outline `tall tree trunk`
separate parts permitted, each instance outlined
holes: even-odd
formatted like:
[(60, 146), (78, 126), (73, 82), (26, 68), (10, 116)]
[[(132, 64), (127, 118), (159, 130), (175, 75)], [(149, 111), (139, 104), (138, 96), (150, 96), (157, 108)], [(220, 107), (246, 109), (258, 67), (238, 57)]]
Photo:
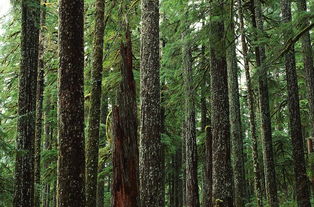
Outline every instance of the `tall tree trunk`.
[(132, 70), (133, 70), (132, 58), (131, 35), (127, 25), (126, 32), (126, 42), (121, 44), (120, 51), (122, 60), (121, 69), (122, 80), (120, 85), (120, 89), (117, 100), (119, 105), (114, 106), (113, 111), (113, 134), (114, 138), (113, 149), (113, 174), (112, 197), (112, 207), (139, 207), (139, 190), (138, 167), (139, 163), (138, 156), (137, 133), (136, 96), (135, 83)]
[[(202, 82), (201, 95), (201, 126), (202, 130), (205, 134), (204, 153), (204, 168), (203, 193), (203, 197), (202, 206), (205, 207), (211, 207), (212, 205), (212, 142), (211, 129), (209, 125), (210, 121), (207, 116), (207, 109), (206, 92), (207, 76), (205, 76)], [(203, 54), (204, 56), (204, 51)]]
[(159, 69), (160, 71), (159, 38), (159, 0), (142, 0), (141, 3), (142, 14), (141, 19), (142, 20), (141, 37), (141, 113), (140, 146), (140, 188), (141, 206), (160, 207), (164, 207), (163, 189), (162, 191), (163, 185), (162, 171), (163, 167), (162, 156), (162, 146), (160, 136), (160, 78)]
[(35, 152), (34, 169), (35, 171), (34, 176), (35, 186), (34, 207), (40, 207), (41, 189), (41, 170), (40, 166), (41, 160), (41, 146), (42, 140), (41, 142), (42, 132), (43, 107), (44, 77), (44, 69), (45, 63), (44, 64), (45, 35), (45, 31), (44, 26), (45, 28), (46, 14), (46, 9), (45, 0), (43, 0), (43, 5), (41, 10), (40, 25), (39, 49), (39, 56), (37, 80), (36, 103), (36, 115), (35, 138)]
[(104, 0), (96, 0), (95, 27), (95, 32), (93, 50), (93, 66), (91, 71), (92, 75), (91, 80), (92, 81), (91, 98), (90, 97), (91, 102), (89, 114), (88, 133), (88, 138), (86, 150), (86, 207), (96, 207), (97, 193), (98, 164), (99, 148), (99, 137), (100, 119), (101, 95), (102, 85), (103, 57), (104, 35), (104, 14), (105, 4)]
[[(306, 174), (306, 165), (304, 155), (304, 145), (302, 133), (301, 119), (300, 114), (299, 97), (297, 77), (296, 70), (296, 64), (294, 46), (293, 44), (289, 49), (285, 55), (285, 63), (287, 84), (288, 94), (288, 102), (290, 125), (290, 131), (292, 143), (293, 148), (292, 149), (293, 156), (295, 177), (296, 191), (297, 202), (299, 207), (310, 207), (310, 195), (307, 175)], [(283, 22), (288, 23), (292, 21), (291, 12), (291, 4), (290, 0), (281, 0), (281, 6)], [(284, 38), (287, 42), (293, 33), (292, 29), (288, 28), (284, 31)]]
[[(311, 137), (314, 137), (314, 71), (313, 54), (311, 42), (311, 38), (308, 30), (301, 38), (302, 48), (304, 66), (305, 72), (306, 70), (307, 85), (307, 89), (309, 108), (310, 121), (311, 131)], [(306, 12), (307, 10), (306, 0), (297, 0), (298, 12)], [(311, 167), (311, 171), (312, 175), (311, 179), (312, 185), (312, 190), (314, 194), (314, 163), (312, 162), (310, 163)], [(301, 26), (303, 30), (309, 23), (309, 19), (306, 19)]]
[[(106, 128), (106, 123), (108, 112), (108, 99), (107, 95), (103, 93), (102, 97), (101, 110), (101, 116), (100, 120), (101, 124), (100, 131), (100, 142), (99, 147), (104, 147), (106, 144), (106, 136), (107, 136), (106, 132), (107, 126)], [(105, 175), (101, 175), (101, 173), (105, 167), (106, 164), (105, 160), (102, 164), (102, 162), (99, 162), (98, 167), (98, 174), (100, 174), (98, 178), (97, 189), (97, 207), (104, 207), (104, 203), (105, 181)]]
[[(193, 93), (194, 93), (193, 86), (193, 82), (192, 75), (193, 77), (192, 64), (193, 64), (192, 59), (191, 49), (189, 43), (190, 42), (185, 42), (183, 48), (183, 62), (185, 85), (185, 116), (186, 130), (185, 128), (186, 158), (186, 207), (200, 207), (199, 200), (198, 184), (197, 171), (197, 151), (196, 138), (195, 115), (195, 99)], [(183, 39), (185, 36), (183, 34)]]
[(185, 125), (185, 120), (182, 125), (182, 136), (181, 134), (182, 140), (182, 144), (181, 148), (182, 148), (181, 152), (182, 158), (182, 190), (182, 206), (186, 207), (186, 139), (185, 132), (186, 134)]
[(18, 111), (16, 147), (17, 150), (15, 168), (15, 186), (13, 206), (16, 207), (34, 207), (34, 150), (35, 130), (36, 108), (36, 94), (38, 59), (39, 33), (40, 9), (40, 4), (39, 0), (22, 0), (21, 3), (22, 17), (21, 40), (21, 59), (20, 63), (19, 86)]
[(227, 60), (228, 78), (229, 100), (231, 139), (232, 146), (233, 168), (234, 197), (234, 203), (236, 207), (244, 207), (245, 203), (245, 179), (244, 160), (243, 143), (243, 139), (241, 121), (240, 103), (239, 96), (238, 69), (236, 51), (235, 35), (234, 20), (234, 6), (232, 0), (231, 3), (227, 4), (229, 16), (226, 25), (228, 29), (227, 36), (227, 41), (229, 46), (227, 49)]
[(244, 20), (242, 4), (242, 0), (237, 0), (238, 4), (238, 10), (240, 25), (241, 40), (243, 57), (244, 59), (244, 66), (245, 72), (246, 82), (248, 93), (249, 118), (252, 141), (252, 155), (253, 161), (254, 181), (254, 185), (257, 202), (258, 206), (261, 207), (262, 205), (262, 195), (261, 184), (260, 165), (258, 159), (258, 147), (257, 138), (255, 109), (253, 90), (251, 81), (249, 61), (248, 50), (248, 48), (245, 35)]
[[(264, 169), (265, 183), (266, 194), (268, 202), (271, 207), (278, 207), (279, 205), (277, 195), (277, 189), (275, 168), (273, 152), (272, 141), (272, 135), (271, 122), (269, 102), (268, 85), (268, 81), (267, 74), (265, 66), (265, 61), (266, 57), (265, 52), (265, 45), (261, 45), (256, 48), (256, 65), (261, 73), (259, 75), (258, 82), (261, 116), (261, 124), (263, 152)], [(262, 6), (260, 0), (254, 0), (254, 12), (256, 24), (256, 28), (261, 32), (264, 32), (262, 13)], [(257, 40), (259, 38), (256, 34)]]
[(84, 62), (83, 30), (84, 20), (83, 16), (84, 8), (83, 0), (60, 0), (59, 17), (60, 21), (59, 26), (60, 57), (59, 86), (59, 135), (58, 190), (58, 207), (81, 207), (85, 206), (85, 166), (84, 143), (84, 76), (83, 78)]
[[(211, 1), (211, 34), (212, 36), (210, 48), (211, 52), (211, 121), (213, 141), (212, 143), (213, 165), (213, 202), (216, 207), (233, 207), (232, 169), (231, 164), (230, 141), (230, 130), (229, 113), (227, 67), (225, 49), (226, 47), (224, 38), (221, 38), (225, 33), (223, 16), (224, 12), (224, 3), (217, 0)], [(215, 21), (212, 21), (214, 17)]]
[[(45, 97), (44, 104), (45, 108), (44, 109), (44, 136), (45, 140), (44, 145), (44, 150), (46, 151), (51, 150), (52, 146), (52, 138), (53, 136), (51, 122), (51, 118), (50, 116), (52, 108), (51, 98), (51, 94), (47, 93), (47, 96)], [(43, 197), (42, 203), (43, 207), (50, 207), (50, 200), (51, 196), (50, 187), (50, 183), (48, 182), (42, 184), (44, 190), (42, 198)], [(50, 162), (44, 162), (43, 164), (43, 168), (46, 169), (49, 167)]]

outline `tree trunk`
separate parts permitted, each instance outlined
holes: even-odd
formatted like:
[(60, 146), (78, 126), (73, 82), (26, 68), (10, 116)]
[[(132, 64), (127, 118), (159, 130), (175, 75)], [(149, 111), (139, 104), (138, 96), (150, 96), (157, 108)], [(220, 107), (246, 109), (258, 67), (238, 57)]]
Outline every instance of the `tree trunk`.
[[(194, 93), (192, 75), (193, 77), (192, 64), (193, 64), (192, 59), (191, 48), (188, 42), (184, 43), (183, 50), (183, 62), (185, 85), (185, 117), (186, 129), (185, 129), (186, 157), (185, 162), (186, 160), (186, 207), (200, 207), (199, 200), (198, 184), (197, 171), (197, 151), (196, 138), (195, 115), (195, 99), (193, 93)], [(183, 39), (185, 36), (183, 34)], [(183, 41), (188, 41), (187, 39)]]
[[(310, 124), (311, 129), (310, 134), (311, 132), (311, 137), (314, 137), (314, 70), (313, 55), (311, 43), (311, 39), (309, 31), (308, 30), (301, 38), (302, 48), (304, 67), (306, 74), (308, 101), (309, 106)], [(307, 10), (306, 0), (297, 0), (298, 12), (303, 13), (301, 12), (306, 12)], [(312, 177), (311, 178), (312, 186), (312, 190), (314, 194), (314, 165), (313, 160), (310, 164)], [(309, 23), (309, 19), (306, 19), (301, 26), (303, 30)]]
[[(245, 35), (244, 26), (244, 20), (242, 4), (242, 0), (238, 0), (238, 10), (240, 25), (241, 40), (243, 57), (244, 59), (244, 66), (247, 85), (248, 95), (249, 117), (250, 127), (252, 139), (252, 154), (253, 162), (254, 180), (254, 184), (255, 192), (257, 200), (257, 205), (260, 207), (263, 205), (262, 202), (262, 195), (261, 184), (260, 165), (258, 159), (258, 148), (256, 127), (256, 123), (255, 108), (253, 90), (251, 81), (249, 61), (248, 50), (248, 48)], [(237, 201), (236, 204), (237, 206)]]
[[(229, 112), (228, 91), (227, 68), (225, 49), (225, 41), (223, 37), (225, 32), (224, 25), (224, 21), (222, 17), (224, 13), (224, 4), (220, 1), (216, 0), (211, 2), (211, 15), (212, 19), (211, 24), (211, 33), (212, 37), (210, 46), (211, 52), (211, 123), (213, 140), (212, 144), (213, 164), (213, 204), (217, 207), (233, 207), (232, 169), (231, 165), (230, 142), (230, 131)], [(213, 17), (215, 17), (215, 21), (213, 21)]]
[[(44, 148), (45, 151), (50, 150), (51, 150), (52, 146), (52, 138), (53, 136), (52, 129), (51, 117), (48, 115), (52, 112), (50, 111), (53, 110), (51, 100), (51, 94), (47, 92), (47, 96), (45, 98), (45, 104), (44, 102), (45, 107), (44, 114), (44, 135), (45, 139)], [(43, 207), (50, 207), (51, 193), (50, 188), (50, 184), (48, 181), (47, 183), (43, 183), (44, 194), (43, 197), (43, 202), (42, 200)], [(43, 166), (45, 170), (46, 169), (49, 167), (50, 163), (51, 162), (44, 162)]]
[[(202, 80), (201, 97), (201, 126), (202, 130), (205, 134), (204, 151), (204, 168), (203, 193), (203, 197), (202, 206), (205, 207), (211, 207), (212, 205), (212, 142), (211, 129), (209, 125), (210, 121), (207, 116), (207, 111), (206, 90), (207, 76), (205, 76), (203, 82)], [(203, 54), (204, 56), (204, 51)]]
[[(307, 175), (306, 174), (306, 165), (304, 155), (304, 147), (301, 122), (299, 101), (298, 82), (297, 83), (296, 64), (294, 46), (293, 44), (289, 49), (285, 55), (285, 63), (287, 84), (288, 94), (288, 104), (290, 124), (290, 131), (292, 143), (292, 149), (294, 165), (296, 195), (297, 201), (299, 207), (310, 207), (310, 195)], [(290, 0), (281, 0), (281, 6), (283, 22), (288, 23), (292, 21), (291, 12), (291, 4)], [(292, 29), (288, 28), (284, 31), (284, 38), (287, 42), (293, 33)]]
[(91, 102), (89, 115), (88, 132), (88, 138), (86, 152), (86, 207), (95, 207), (97, 199), (97, 184), (99, 144), (100, 111), (101, 103), (102, 78), (103, 62), (103, 56), (104, 34), (104, 14), (105, 4), (104, 0), (96, 0), (95, 27), (95, 32), (93, 50), (93, 66), (91, 71), (92, 75), (91, 80), (92, 84), (91, 95)]
[[(272, 141), (272, 135), (271, 122), (269, 102), (268, 85), (268, 81), (267, 74), (265, 66), (265, 61), (266, 57), (265, 52), (265, 45), (261, 45), (256, 48), (256, 66), (258, 67), (260, 72), (258, 80), (259, 96), (260, 107), (261, 113), (261, 123), (263, 154), (264, 167), (265, 183), (266, 194), (268, 202), (271, 207), (278, 207), (277, 189), (275, 168), (273, 152)], [(260, 0), (254, 0), (254, 12), (256, 24), (256, 28), (261, 32), (264, 31), (262, 15), (262, 8)], [(259, 39), (258, 34), (255, 38)]]
[(83, 32), (84, 19), (83, 17), (84, 5), (83, 0), (60, 0), (59, 16), (60, 20), (59, 27), (60, 55), (59, 86), (59, 158), (58, 167), (59, 172), (58, 177), (58, 207), (81, 207), (85, 206), (85, 166), (84, 143), (84, 83), (83, 79), (84, 59)]
[(17, 129), (16, 148), (17, 150), (15, 168), (15, 188), (13, 202), (14, 207), (34, 207), (34, 150), (35, 130), (36, 108), (36, 94), (38, 59), (39, 33), (40, 9), (40, 4), (39, 0), (21, 0), (22, 19), (21, 40), (21, 59), (20, 63), (19, 86), (18, 111)]
[(182, 125), (182, 148), (181, 152), (182, 160), (182, 175), (182, 206), (185, 207), (186, 205), (186, 139), (185, 132), (186, 134), (185, 124), (185, 120)]
[(243, 143), (243, 139), (241, 121), (241, 116), (239, 94), (238, 73), (238, 69), (236, 51), (235, 35), (234, 26), (234, 5), (228, 3), (228, 13), (231, 14), (228, 18), (229, 20), (226, 24), (228, 28), (227, 37), (227, 41), (229, 46), (227, 50), (227, 66), (228, 72), (229, 106), (230, 116), (231, 136), (233, 164), (233, 172), (234, 194), (234, 201), (235, 207), (244, 207), (245, 203), (245, 179), (244, 160)]
[[(100, 142), (99, 147), (105, 147), (106, 143), (106, 129), (107, 129), (106, 125), (106, 121), (108, 113), (108, 98), (104, 92), (102, 96), (101, 111), (101, 116), (100, 120), (101, 124), (100, 131)], [(99, 175), (98, 179), (97, 188), (97, 207), (104, 207), (104, 203), (105, 181), (105, 175)], [(102, 162), (99, 162), (98, 167), (98, 174), (100, 174), (103, 170), (105, 168), (106, 162), (100, 163)]]
[(41, 10), (40, 26), (39, 49), (39, 56), (37, 80), (36, 103), (36, 115), (35, 138), (35, 158), (34, 163), (35, 161), (34, 167), (35, 172), (34, 174), (35, 186), (34, 207), (40, 207), (41, 190), (41, 170), (40, 166), (41, 160), (41, 146), (42, 140), (41, 142), (42, 132), (43, 107), (44, 77), (44, 69), (45, 65), (44, 61), (45, 37), (45, 31), (46, 11), (45, 0), (43, 0), (43, 6)]
[(141, 3), (142, 14), (141, 43), (141, 118), (140, 141), (140, 188), (141, 206), (160, 207), (164, 207), (163, 189), (162, 191), (163, 185), (162, 171), (163, 167), (162, 156), (162, 146), (160, 136), (160, 87), (160, 79), (159, 74), (160, 66), (159, 43), (159, 1), (155, 0), (142, 0)]
[(126, 42), (121, 44), (120, 51), (122, 60), (121, 69), (122, 80), (120, 86), (120, 90), (118, 93), (117, 103), (120, 104), (113, 107), (113, 134), (114, 138), (113, 149), (113, 174), (112, 197), (112, 207), (139, 207), (139, 193), (138, 186), (139, 182), (138, 175), (138, 167), (139, 163), (138, 156), (137, 133), (136, 97), (135, 84), (133, 74), (131, 35), (128, 26), (126, 29)]

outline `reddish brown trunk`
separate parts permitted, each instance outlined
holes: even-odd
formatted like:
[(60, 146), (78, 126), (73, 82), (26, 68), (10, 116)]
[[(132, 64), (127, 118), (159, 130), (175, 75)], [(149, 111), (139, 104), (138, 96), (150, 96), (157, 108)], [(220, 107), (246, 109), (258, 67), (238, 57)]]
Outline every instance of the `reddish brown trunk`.
[(113, 133), (114, 137), (113, 154), (113, 175), (112, 196), (113, 198), (112, 207), (137, 207), (139, 202), (138, 197), (138, 154), (137, 135), (136, 106), (135, 83), (132, 70), (132, 49), (129, 29), (127, 29), (126, 36), (126, 43), (122, 43), (120, 51), (122, 58), (121, 72), (122, 76), (122, 80), (120, 86), (120, 90), (118, 94), (118, 105), (114, 106), (113, 111)]

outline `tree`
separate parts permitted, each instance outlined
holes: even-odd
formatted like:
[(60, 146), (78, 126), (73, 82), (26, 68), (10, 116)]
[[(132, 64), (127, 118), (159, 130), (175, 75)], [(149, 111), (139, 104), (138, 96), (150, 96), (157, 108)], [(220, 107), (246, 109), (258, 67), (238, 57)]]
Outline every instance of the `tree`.
[(224, 13), (224, 4), (221, 2), (216, 0), (211, 2), (211, 35), (212, 35), (210, 44), (211, 58), (211, 121), (213, 141), (212, 143), (213, 165), (213, 201), (214, 205), (224, 207), (233, 207), (232, 174), (230, 147), (230, 130), (229, 113), (227, 68), (225, 42), (223, 36), (225, 31), (224, 26), (224, 21), (222, 17)]
[(118, 106), (114, 106), (113, 111), (113, 134), (114, 138), (113, 151), (113, 171), (112, 200), (112, 207), (139, 207), (139, 198), (138, 159), (137, 131), (136, 108), (136, 104), (135, 83), (132, 70), (133, 70), (132, 57), (131, 35), (128, 24), (126, 27), (126, 37), (125, 44), (123, 41), (120, 46), (121, 62), (121, 71), (122, 79), (117, 99)]
[(93, 46), (94, 50), (93, 55), (92, 80), (91, 99), (90, 97), (91, 103), (89, 115), (88, 132), (88, 138), (86, 152), (86, 207), (96, 207), (97, 190), (98, 166), (99, 138), (100, 120), (100, 116), (102, 82), (103, 58), (104, 35), (105, 23), (104, 15), (105, 3), (103, 0), (96, 0), (95, 27), (94, 45)]
[(242, 126), (241, 119), (239, 86), (238, 79), (238, 70), (236, 50), (235, 36), (234, 19), (234, 6), (232, 0), (231, 3), (227, 5), (228, 9), (227, 10), (230, 15), (226, 24), (227, 29), (228, 27), (227, 36), (227, 42), (229, 46), (227, 49), (227, 64), (228, 78), (229, 100), (230, 125), (232, 149), (233, 165), (234, 194), (234, 203), (236, 207), (243, 207), (245, 204), (245, 179), (244, 160)]
[(36, 103), (36, 115), (35, 138), (35, 155), (34, 166), (35, 172), (34, 176), (35, 184), (35, 196), (34, 207), (40, 207), (41, 183), (41, 170), (40, 166), (41, 160), (41, 155), (42, 133), (43, 129), (42, 125), (43, 115), (43, 100), (44, 84), (45, 64), (44, 59), (45, 37), (45, 28), (44, 30), (46, 19), (46, 11), (45, 0), (43, 0), (43, 6), (41, 10), (40, 19), (40, 31), (39, 44), (38, 71), (37, 80)]
[[(304, 146), (300, 114), (299, 97), (299, 92), (297, 80), (296, 67), (295, 53), (293, 44), (289, 49), (285, 55), (285, 64), (287, 85), (288, 95), (288, 104), (290, 125), (289, 125), (291, 137), (292, 144), (293, 146), (292, 151), (292, 155), (294, 163), (295, 183), (295, 187), (297, 202), (299, 207), (310, 207), (310, 196), (308, 179), (306, 175), (306, 165), (304, 155)], [(281, 0), (282, 20), (283, 23), (287, 23), (291, 22), (292, 18), (291, 13), (291, 4), (290, 0)], [(284, 39), (288, 40), (293, 33), (290, 27), (284, 30)]]
[[(260, 45), (255, 48), (256, 61), (256, 65), (259, 69), (260, 72), (258, 80), (259, 98), (261, 117), (261, 123), (263, 154), (264, 167), (265, 183), (266, 193), (268, 202), (271, 207), (278, 207), (278, 202), (277, 189), (275, 168), (273, 152), (271, 120), (269, 102), (268, 83), (267, 72), (265, 66), (266, 62), (265, 45)], [(255, 24), (253, 21), (253, 25), (258, 29), (260, 33), (264, 33), (264, 28), (263, 21), (261, 0), (254, 0), (254, 12)], [(255, 40), (259, 40), (260, 37), (257, 35)]]
[(58, 207), (76, 207), (85, 206), (85, 166), (84, 143), (84, 107), (83, 80), (84, 58), (83, 35), (83, 26), (84, 20), (83, 15), (84, 7), (83, 0), (60, 0), (59, 16), (60, 20), (59, 29), (60, 59), (59, 82), (59, 108), (58, 112), (59, 118), (59, 152), (58, 163), (59, 167), (58, 172)]
[(21, 3), (22, 14), (21, 15), (22, 19), (21, 38), (21, 58), (20, 63), (19, 86), (18, 111), (17, 129), (16, 148), (17, 150), (15, 168), (15, 188), (13, 205), (16, 207), (34, 207), (34, 151), (35, 131), (36, 109), (36, 89), (38, 61), (39, 32), (40, 10), (40, 4), (39, 0), (22, 0)]
[(257, 137), (255, 108), (252, 83), (251, 79), (250, 70), (248, 51), (248, 48), (245, 34), (243, 8), (242, 4), (242, 0), (237, 0), (238, 6), (238, 10), (240, 26), (240, 32), (241, 38), (242, 50), (244, 61), (244, 65), (246, 81), (248, 96), (249, 118), (251, 135), (252, 143), (252, 155), (253, 161), (254, 181), (254, 185), (257, 202), (258, 206), (262, 206), (262, 195), (261, 184), (260, 165), (258, 159), (258, 145), (257, 141), (258, 141)]
[[(186, 155), (185, 153), (186, 159), (185, 158), (186, 166), (186, 207), (200, 207), (199, 200), (198, 184), (197, 171), (197, 151), (196, 138), (195, 115), (195, 99), (193, 93), (193, 81), (192, 76), (193, 78), (192, 63), (193, 65), (192, 58), (191, 49), (189, 44), (189, 40), (184, 40), (185, 42), (183, 48), (183, 62), (185, 85), (185, 123), (186, 127), (185, 132), (185, 147)], [(183, 39), (186, 38), (186, 34), (183, 34)]]
[(163, 167), (162, 156), (162, 146), (160, 138), (160, 79), (159, 71), (160, 67), (159, 42), (159, 0), (141, 0), (141, 6), (142, 14), (141, 18), (142, 22), (141, 35), (141, 114), (140, 141), (140, 188), (141, 206), (159, 207), (163, 207), (164, 203), (163, 192), (163, 184), (162, 171)]

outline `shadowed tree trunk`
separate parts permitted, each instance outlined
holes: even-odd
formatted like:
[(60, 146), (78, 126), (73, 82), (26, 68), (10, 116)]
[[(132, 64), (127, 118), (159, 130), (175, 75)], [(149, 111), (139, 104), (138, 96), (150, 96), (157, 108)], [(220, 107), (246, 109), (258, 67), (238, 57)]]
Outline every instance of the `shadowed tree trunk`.
[(15, 186), (13, 202), (14, 207), (34, 207), (34, 150), (35, 130), (36, 108), (36, 94), (38, 59), (39, 33), (40, 9), (40, 4), (39, 0), (22, 0), (21, 3), (22, 17), (21, 40), (21, 58), (20, 62), (19, 85), (18, 112), (16, 146), (17, 151), (16, 155), (15, 172)]
[[(102, 96), (101, 111), (101, 115), (100, 120), (101, 124), (100, 131), (100, 140), (99, 147), (104, 147), (106, 144), (106, 135), (107, 137), (106, 130), (106, 121), (108, 114), (108, 98), (104, 92)], [(98, 179), (97, 188), (97, 207), (104, 207), (104, 203), (105, 181), (105, 175), (99, 175)], [(103, 170), (105, 167), (106, 162), (104, 161), (103, 163), (101, 162), (98, 163), (98, 174), (100, 174)]]
[[(244, 65), (246, 81), (247, 88), (248, 92), (248, 96), (249, 116), (250, 128), (251, 132), (252, 146), (252, 151), (254, 178), (254, 184), (255, 192), (257, 200), (257, 205), (261, 207), (262, 205), (262, 195), (261, 184), (260, 165), (258, 159), (258, 147), (257, 138), (255, 108), (253, 90), (251, 81), (249, 61), (247, 41), (246, 40), (244, 25), (244, 21), (242, 4), (242, 0), (237, 0), (238, 4), (238, 10), (240, 25), (241, 40), (243, 57), (244, 59)], [(235, 204), (238, 205), (237, 201)]]
[(224, 21), (222, 17), (224, 13), (224, 3), (217, 0), (215, 0), (210, 3), (211, 9), (211, 43), (210, 47), (211, 53), (211, 122), (213, 141), (212, 139), (213, 169), (213, 205), (219, 207), (233, 207), (232, 169), (231, 164), (230, 141), (230, 133), (229, 110), (228, 90), (227, 67), (225, 49), (225, 39), (223, 37), (225, 32), (224, 25)]
[[(311, 42), (311, 38), (308, 30), (301, 38), (304, 67), (305, 71), (306, 71), (307, 85), (308, 102), (309, 106), (310, 124), (311, 129), (310, 134), (311, 132), (311, 137), (314, 137), (314, 71), (313, 54)], [(301, 12), (306, 12), (307, 10), (306, 0), (297, 0), (298, 12), (303, 13)], [(314, 162), (310, 163), (311, 167), (312, 179), (311, 177), (312, 186), (312, 190), (314, 194)], [(302, 29), (308, 26), (309, 24), (309, 19), (305, 19), (305, 21), (302, 21), (302, 26), (301, 24)]]
[(84, 82), (83, 78), (84, 60), (83, 33), (84, 18), (83, 17), (84, 5), (83, 0), (60, 0), (59, 15), (60, 22), (59, 25), (60, 63), (59, 78), (59, 111), (59, 134), (58, 189), (58, 207), (81, 207), (85, 206), (85, 166), (84, 143)]
[(34, 207), (40, 207), (41, 189), (41, 170), (40, 166), (41, 160), (41, 148), (42, 130), (43, 108), (44, 76), (44, 70), (45, 65), (44, 61), (45, 37), (45, 31), (44, 26), (45, 28), (46, 14), (46, 9), (45, 0), (43, 0), (43, 5), (41, 9), (40, 27), (39, 48), (39, 55), (37, 80), (36, 103), (36, 115), (35, 138), (35, 153), (34, 168), (35, 172), (34, 176), (35, 184), (35, 188)]
[[(192, 76), (193, 78), (192, 63), (193, 65), (191, 50), (189, 42), (185, 38), (185, 42), (183, 48), (183, 62), (185, 85), (185, 122), (186, 126), (185, 130), (186, 156), (185, 162), (186, 160), (186, 207), (200, 207), (199, 200), (198, 184), (197, 171), (197, 151), (196, 138), (195, 115), (195, 102)], [(183, 38), (187, 37), (183, 33)]]
[[(293, 44), (289, 49), (285, 55), (285, 64), (287, 84), (288, 94), (288, 103), (290, 126), (290, 131), (292, 143), (292, 155), (294, 163), (295, 182), (295, 186), (297, 202), (299, 207), (310, 207), (310, 196), (308, 179), (306, 173), (306, 165), (304, 155), (304, 145), (302, 133), (301, 119), (300, 114), (299, 97), (297, 77), (296, 70), (296, 64), (294, 46)], [(291, 4), (290, 0), (281, 0), (281, 6), (283, 22), (287, 23), (291, 22), (292, 18), (291, 13)], [(289, 39), (293, 34), (291, 27), (287, 28), (284, 32), (284, 37), (285, 41), (289, 40)]]
[(141, 6), (142, 14), (141, 18), (142, 22), (141, 35), (141, 112), (140, 143), (140, 188), (141, 206), (160, 207), (164, 207), (163, 186), (163, 175), (162, 171), (163, 167), (162, 146), (160, 136), (160, 127), (161, 123), (160, 116), (160, 76), (159, 72), (160, 68), (159, 41), (159, 0), (141, 0)]
[(88, 133), (88, 138), (86, 152), (86, 207), (96, 207), (97, 193), (98, 164), (99, 144), (99, 138), (100, 116), (102, 82), (103, 58), (104, 32), (104, 14), (105, 4), (104, 0), (96, 0), (95, 27), (95, 32), (93, 50), (93, 66), (91, 72), (92, 85), (91, 94), (91, 102), (89, 114)]
[(120, 84), (120, 89), (118, 93), (117, 102), (120, 105), (115, 105), (113, 109), (113, 134), (114, 138), (113, 149), (113, 174), (112, 197), (112, 207), (139, 207), (139, 193), (138, 186), (139, 182), (138, 175), (138, 157), (137, 134), (136, 98), (135, 83), (132, 70), (133, 69), (132, 58), (131, 35), (127, 25), (126, 32), (126, 41), (121, 43), (120, 49), (121, 59), (122, 57), (121, 70), (122, 80)]
[[(269, 101), (267, 72), (265, 66), (266, 55), (265, 54), (265, 45), (259, 45), (256, 49), (256, 65), (259, 69), (260, 72), (258, 80), (259, 96), (260, 107), (261, 115), (261, 131), (263, 151), (264, 174), (265, 178), (265, 185), (267, 200), (271, 207), (278, 207), (277, 189), (275, 168), (273, 152), (272, 141), (272, 133), (270, 112)], [(253, 23), (253, 27), (255, 24), (260, 33), (264, 32), (261, 0), (254, 0), (254, 9), (255, 23)], [(257, 40), (260, 38), (256, 35)]]
[(245, 203), (245, 176), (244, 163), (243, 140), (241, 118), (240, 104), (239, 95), (238, 70), (236, 49), (234, 21), (234, 6), (232, 0), (231, 3), (227, 4), (228, 9), (227, 10), (229, 15), (226, 23), (227, 31), (227, 42), (229, 47), (227, 49), (227, 60), (228, 76), (229, 102), (231, 134), (231, 145), (233, 161), (233, 173), (234, 195), (234, 203), (236, 207), (244, 207)]

